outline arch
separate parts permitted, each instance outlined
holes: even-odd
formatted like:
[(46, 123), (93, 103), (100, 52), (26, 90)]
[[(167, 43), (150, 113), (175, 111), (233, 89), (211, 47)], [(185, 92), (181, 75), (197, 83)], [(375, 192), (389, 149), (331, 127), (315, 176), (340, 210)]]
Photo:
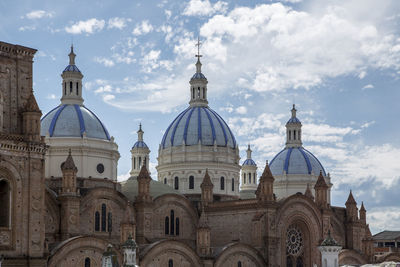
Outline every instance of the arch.
[[(78, 236), (66, 240), (62, 242), (51, 251), (47, 266), (52, 267), (65, 267), (77, 265), (78, 263), (82, 264), (79, 266), (84, 266), (86, 258), (90, 258), (91, 266), (101, 266), (101, 260), (103, 252), (106, 251), (107, 246), (109, 243), (108, 241), (103, 239), (91, 236)], [(120, 263), (123, 258), (121, 254), (118, 250), (115, 250)]]
[(194, 176), (190, 175), (192, 176), (189, 176), (189, 189), (194, 189)]
[(91, 267), (91, 261), (89, 257), (86, 257), (85, 260), (85, 267)]
[[(281, 201), (281, 204), (277, 212), (274, 222), (278, 222), (276, 231), (281, 235), (279, 248), (281, 257), (280, 262), (280, 266), (286, 266), (287, 256), (286, 249), (287, 229), (292, 226), (297, 226), (302, 233), (303, 237), (303, 249), (304, 249), (302, 258), (304, 266), (312, 266), (313, 263), (320, 262), (319, 252), (317, 248), (322, 238), (321, 234), (322, 232), (322, 224), (320, 211), (316, 207), (315, 203), (310, 199), (302, 195), (294, 195)], [(293, 264), (296, 264), (296, 256), (293, 260)]]
[(352, 264), (359, 265), (366, 264), (367, 262), (361, 254), (354, 250), (348, 249), (344, 249), (340, 251), (339, 256), (339, 265), (354, 265)]
[(225, 179), (222, 175), (220, 178), (220, 190), (225, 190)]
[(181, 242), (174, 240), (163, 240), (154, 243), (149, 246), (143, 250), (140, 254), (140, 265), (150, 267), (163, 266), (167, 266), (170, 260), (178, 262), (182, 264), (186, 263), (188, 265), (182, 265), (185, 266), (198, 267), (203, 266), (201, 261), (199, 257), (193, 249), (187, 245)]
[(231, 180), (231, 185), (232, 193), (235, 189), (235, 180), (233, 177)]
[[(238, 261), (246, 266), (250, 266), (259, 267), (268, 266), (261, 254), (254, 248), (248, 245), (241, 243), (231, 243), (222, 249), (222, 250), (217, 257), (215, 263), (214, 267), (234, 266), (238, 265)], [(249, 264), (244, 264), (247, 262)]]
[(190, 218), (191, 218), (194, 225), (197, 225), (198, 220), (198, 216), (197, 212), (193, 207), (192, 203), (185, 197), (181, 195), (175, 194), (164, 194), (154, 199), (154, 205), (155, 209), (163, 207), (163, 206), (174, 205), (181, 208), (189, 214)]
[(398, 252), (393, 252), (391, 253), (390, 253), (386, 255), (382, 258), (379, 259), (379, 262), (384, 262), (389, 261), (400, 262), (400, 253)]

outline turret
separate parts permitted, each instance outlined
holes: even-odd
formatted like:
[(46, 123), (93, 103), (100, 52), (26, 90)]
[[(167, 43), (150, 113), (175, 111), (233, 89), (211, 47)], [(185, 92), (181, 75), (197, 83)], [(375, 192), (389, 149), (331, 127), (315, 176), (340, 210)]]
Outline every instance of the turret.
[(322, 265), (324, 267), (338, 267), (339, 262), (339, 258), (338, 256), (342, 248), (331, 235), (330, 230), (328, 231), (328, 235), (327, 237), (318, 248), (319, 249), (321, 253), (321, 257)]
[(310, 198), (310, 199), (314, 200), (314, 196), (313, 195), (309, 184), (307, 184), (307, 186), (306, 190), (304, 194), (305, 196)]
[(130, 175), (133, 176), (138, 176), (140, 171), (143, 164), (146, 163), (146, 167), (148, 171), (149, 167), (149, 157), (150, 151), (147, 145), (144, 141), (143, 139), (144, 131), (142, 130), (142, 126), (140, 123), (139, 128), (137, 132), (138, 137), (130, 152), (131, 152), (131, 156), (132, 164)]
[(359, 217), (361, 222), (365, 225), (366, 225), (366, 210), (363, 204), (363, 201), (360, 209), (359, 212)]
[(213, 202), (213, 188), (214, 186), (208, 173), (208, 169), (206, 169), (206, 172), (203, 180), (200, 186), (201, 188), (201, 199), (202, 205), (207, 206), (208, 206), (208, 204)]
[(101, 267), (119, 267), (117, 255), (113, 248), (114, 247), (110, 244), (109, 244), (106, 251), (103, 254), (102, 258), (102, 262)]
[(61, 191), (59, 195), (59, 200), (61, 204), (61, 229), (62, 239), (64, 240), (72, 236), (79, 234), (80, 230), (79, 225), (80, 227), (80, 197), (77, 188), (76, 180), (77, 168), (74, 163), (71, 153), (71, 150), (69, 150), (69, 154), (65, 162), (61, 164), (61, 169), (63, 174), (62, 181), (62, 186)]
[(347, 220), (351, 222), (354, 222), (358, 220), (357, 204), (352, 194), (352, 193), (351, 189), (347, 200), (345, 204), (346, 206), (346, 210)]
[(33, 141), (37, 142), (40, 141), (40, 126), (41, 128), (40, 120), (42, 113), (40, 109), (39, 108), (33, 93), (33, 90), (31, 90), (28, 98), (26, 103), (25, 104), (23, 114), (23, 133), (27, 141)]
[(137, 203), (138, 202), (150, 202), (152, 201), (152, 197), (150, 195), (150, 186), (151, 178), (148, 172), (146, 167), (146, 163), (144, 163), (141, 168), (140, 172), (137, 178), (138, 184), (138, 194), (136, 198)]
[(255, 191), (257, 188), (257, 166), (251, 156), (252, 150), (250, 149), (250, 145), (248, 145), (247, 154), (247, 159), (243, 162), (242, 167), (241, 180), (241, 190), (250, 190)]
[(266, 161), (266, 165), (263, 172), (262, 176), (260, 178), (259, 184), (256, 193), (256, 195), (259, 200), (260, 201), (264, 202), (269, 201), (274, 201), (275, 199), (273, 191), (273, 184), (275, 179), (274, 178), (269, 167), (268, 162), (269, 161)]
[(211, 253), (211, 246), (210, 229), (207, 218), (206, 214), (203, 207), (200, 217), (198, 225), (197, 226), (197, 237), (196, 241), (197, 249), (197, 253), (202, 256), (209, 256)]
[(320, 171), (320, 173), (316, 183), (314, 187), (315, 191), (315, 201), (317, 205), (321, 208), (327, 208), (328, 204), (328, 188), (329, 188), (325, 181), (325, 180), (322, 174), (322, 171)]
[(294, 147), (300, 147), (302, 146), (301, 133), (301, 129), (302, 125), (300, 121), (296, 116), (297, 111), (294, 104), (293, 103), (293, 107), (291, 111), (292, 115), (286, 125), (286, 133), (287, 137), (286, 146), (287, 148)]
[(61, 76), (63, 80), (62, 85), (62, 93), (61, 104), (76, 104), (81, 105), (83, 104), (82, 91), (82, 81), (83, 75), (75, 64), (75, 58), (76, 56), (73, 49), (73, 46), (71, 46), (71, 50), (69, 54), (69, 64), (64, 70)]

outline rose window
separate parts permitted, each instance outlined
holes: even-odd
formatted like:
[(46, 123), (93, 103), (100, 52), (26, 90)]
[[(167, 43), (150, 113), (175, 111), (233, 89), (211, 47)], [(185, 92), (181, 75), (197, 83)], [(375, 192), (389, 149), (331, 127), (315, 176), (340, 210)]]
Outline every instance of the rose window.
[(301, 231), (296, 227), (294, 226), (290, 226), (287, 231), (286, 245), (287, 249), (287, 253), (290, 255), (296, 256), (299, 255), (302, 249), (303, 245), (303, 239)]

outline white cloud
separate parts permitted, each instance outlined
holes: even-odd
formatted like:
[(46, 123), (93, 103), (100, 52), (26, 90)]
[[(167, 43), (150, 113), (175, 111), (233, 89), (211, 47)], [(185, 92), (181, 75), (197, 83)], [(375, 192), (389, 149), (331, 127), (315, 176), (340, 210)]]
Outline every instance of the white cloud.
[(191, 16), (208, 16), (212, 15), (216, 13), (225, 13), (228, 7), (227, 3), (222, 1), (218, 1), (214, 4), (211, 4), (209, 0), (191, 0), (188, 4), (183, 12), (184, 15)]
[(363, 79), (367, 74), (367, 72), (365, 71), (361, 71), (358, 76), (360, 78), (358, 79)]
[(118, 182), (122, 182), (128, 180), (130, 177), (130, 169), (127, 173), (119, 175), (118, 176), (117, 178)]
[(46, 98), (52, 100), (57, 99), (56, 95), (55, 94), (51, 94), (46, 97)]
[[(101, 93), (108, 92), (112, 92), (112, 86), (108, 84), (107, 84), (103, 86), (101, 86), (96, 90), (95, 91), (96, 94)], [(109, 100), (114, 99), (114, 97), (111, 98), (109, 97), (106, 99)]]
[(365, 85), (362, 89), (363, 90), (369, 89), (373, 89), (374, 87), (374, 85), (370, 84)]
[(101, 57), (96, 57), (95, 56), (94, 61), (104, 65), (104, 66), (108, 67), (112, 67), (116, 64), (110, 59), (109, 59)]
[(153, 27), (149, 22), (148, 20), (144, 20), (139, 24), (137, 24), (132, 33), (135, 35), (141, 35), (149, 33), (152, 31), (153, 31)]
[(374, 227), (371, 230), (376, 229), (376, 233), (384, 230), (393, 229), (400, 229), (400, 207), (396, 206), (392, 206), (390, 207), (382, 207), (374, 208), (370, 210), (367, 211), (367, 222), (371, 222), (370, 225)]
[(123, 18), (117, 17), (113, 17), (115, 18), (110, 18), (108, 21), (108, 27), (106, 27), (110, 29), (114, 28), (122, 30), (125, 26), (126, 27), (127, 22), (129, 22), (132, 20), (130, 19)]
[(103, 100), (104, 102), (108, 102), (116, 98), (115, 97), (115, 96), (111, 94), (105, 94), (107, 95), (103, 95)]
[(49, 18), (53, 17), (54, 13), (55, 12), (49, 12), (42, 10), (35, 10), (26, 14), (25, 17), (29, 19), (39, 19), (44, 17), (48, 17)]
[(236, 113), (241, 114), (246, 114), (247, 112), (247, 108), (244, 106), (240, 106), (236, 108)]
[(92, 34), (96, 32), (100, 31), (104, 28), (105, 24), (105, 20), (99, 20), (95, 18), (92, 18), (85, 21), (80, 21), (68, 27), (65, 27), (66, 32), (73, 34), (79, 34), (83, 33)]
[(28, 25), (30, 26), (23, 26), (19, 27), (19, 29), (17, 30), (22, 31), (31, 31), (36, 30), (36, 26), (32, 25)]

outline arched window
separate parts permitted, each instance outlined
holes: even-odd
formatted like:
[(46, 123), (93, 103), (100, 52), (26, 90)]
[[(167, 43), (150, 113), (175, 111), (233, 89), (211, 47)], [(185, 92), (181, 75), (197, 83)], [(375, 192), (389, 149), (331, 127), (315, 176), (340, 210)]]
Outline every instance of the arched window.
[(179, 179), (180, 178), (176, 177), (174, 179), (174, 186), (175, 190), (178, 190), (179, 188)]
[(248, 181), (249, 179), (249, 184), (251, 184), (251, 173), (248, 173), (248, 179), (249, 177)]
[(195, 89), (193, 86), (192, 91), (192, 98), (195, 99)]
[(293, 133), (293, 139), (296, 140), (296, 130), (294, 130)]
[(133, 169), (136, 169), (136, 157), (134, 157), (133, 162), (133, 166), (134, 164)]
[(168, 235), (169, 233), (169, 218), (167, 215), (165, 218), (165, 235)]
[(6, 180), (2, 179), (4, 180), (0, 180), (0, 227), (9, 227), (10, 215), (10, 198), (10, 188), (9, 184)]
[(171, 259), (169, 259), (168, 263), (168, 267), (173, 267), (173, 260)]
[(70, 85), (70, 93), (72, 93), (73, 88), (73, 84), (71, 80)]
[(67, 89), (66, 82), (64, 82), (64, 95), (68, 94), (67, 93)]
[(198, 100), (200, 97), (200, 87), (198, 87), (197, 96)]
[(174, 210), (171, 210), (170, 213), (170, 234), (173, 235), (174, 235), (174, 222), (175, 218), (174, 214)]
[(112, 232), (112, 214), (110, 211), (108, 214), (108, 232)]
[(79, 86), (77, 81), (76, 84), (76, 94), (79, 95), (79, 88), (78, 90)]
[(296, 261), (296, 267), (303, 267), (304, 266), (303, 262), (302, 257), (298, 257)]
[(292, 258), (289, 256), (287, 256), (287, 267), (294, 267), (292, 262)]
[(232, 178), (232, 182), (231, 187), (232, 185), (232, 191), (234, 191), (235, 187), (234, 182), (234, 178)]
[(289, 131), (289, 140), (291, 140), (291, 131)]
[(91, 262), (90, 258), (85, 258), (85, 267), (90, 267), (91, 266)]
[(189, 179), (189, 189), (194, 189), (194, 176), (190, 176)]
[(106, 205), (104, 204), (102, 204), (101, 209), (101, 230), (102, 232), (106, 232), (106, 225), (107, 221), (106, 214)]
[(164, 184), (167, 184), (167, 178), (164, 178)]
[(225, 186), (225, 181), (224, 177), (221, 177), (220, 180), (220, 189), (223, 190), (224, 190)]
[(203, 88), (203, 99), (205, 99), (205, 88), (203, 86), (202, 90)]
[(141, 157), (139, 157), (138, 160), (138, 167), (140, 170), (141, 166)]
[(237, 265), (238, 267), (242, 267), (242, 265), (241, 261), (238, 261)]
[(176, 218), (175, 228), (175, 232), (178, 237), (179, 235), (179, 229), (180, 231), (179, 226), (179, 218)]
[(244, 180), (244, 184), (246, 184), (246, 173), (243, 174)]
[(100, 231), (100, 214), (97, 210), (95, 213), (95, 231)]
[(253, 173), (253, 183), (256, 184), (256, 173)]

